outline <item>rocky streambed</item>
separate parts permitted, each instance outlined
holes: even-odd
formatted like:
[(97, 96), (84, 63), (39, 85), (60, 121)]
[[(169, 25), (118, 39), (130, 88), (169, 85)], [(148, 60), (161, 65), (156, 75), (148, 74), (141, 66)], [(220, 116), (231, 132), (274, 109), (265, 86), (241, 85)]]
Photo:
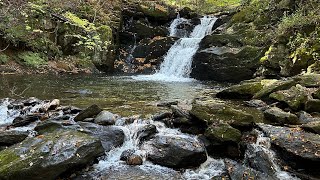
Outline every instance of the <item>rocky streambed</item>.
[[(278, 80), (260, 87), (259, 91), (251, 89), (256, 81), (249, 81), (223, 90), (218, 93), (209, 91), (197, 97), (191, 102), (167, 102), (157, 103), (165, 109), (150, 116), (140, 116), (124, 117), (102, 109), (97, 104), (82, 109), (71, 106), (65, 106), (57, 99), (48, 101), (31, 98), (18, 100), (14, 99), (2, 99), (0, 109), (1, 128), (0, 139), (0, 179), (18, 179), (22, 177), (26, 179), (175, 179), (306, 179), (316, 179), (320, 177), (317, 171), (320, 161), (320, 138), (317, 126), (319, 117), (315, 106), (307, 105), (309, 101), (313, 103), (318, 101), (319, 82), (316, 75), (308, 75), (285, 80)], [(291, 106), (287, 98), (282, 100), (270, 99), (261, 93), (282, 95), (291, 99), (300, 99), (299, 93), (290, 94), (289, 92), (306, 87), (303, 92), (311, 93), (302, 101), (304, 105)], [(243, 97), (247, 99), (259, 96), (263, 100), (253, 99), (245, 102), (219, 99), (215, 96), (222, 98)], [(284, 82), (291, 83), (287, 86), (283, 86)], [(246, 87), (252, 90), (242, 91)], [(250, 91), (255, 93), (249, 96)]]

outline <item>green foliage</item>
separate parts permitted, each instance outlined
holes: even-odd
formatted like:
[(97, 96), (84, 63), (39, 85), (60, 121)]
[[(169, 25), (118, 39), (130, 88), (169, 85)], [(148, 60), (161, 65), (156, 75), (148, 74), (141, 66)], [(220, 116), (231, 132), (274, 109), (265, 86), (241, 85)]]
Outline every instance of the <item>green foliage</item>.
[(5, 54), (1, 53), (0, 54), (0, 64), (4, 64), (8, 62), (10, 58), (8, 58), (10, 57)]
[(45, 58), (42, 57), (41, 54), (32, 52), (30, 51), (25, 52), (19, 53), (18, 57), (20, 61), (28, 66), (33, 67), (38, 67), (42, 65), (46, 64), (46, 62)]

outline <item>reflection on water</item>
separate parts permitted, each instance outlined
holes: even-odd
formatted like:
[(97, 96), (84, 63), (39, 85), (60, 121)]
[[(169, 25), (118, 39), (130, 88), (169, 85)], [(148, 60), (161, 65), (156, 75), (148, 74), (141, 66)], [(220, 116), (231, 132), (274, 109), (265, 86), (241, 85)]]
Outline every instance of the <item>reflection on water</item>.
[(50, 75), (34, 75), (16, 76), (0, 76), (0, 98), (8, 97), (15, 98), (19, 98), (36, 97), (40, 99), (52, 99), (56, 98), (60, 99), (63, 105), (73, 105), (83, 108), (92, 104), (96, 104), (105, 109), (124, 115), (144, 114), (153, 113), (158, 110), (155, 106), (151, 105), (158, 101), (185, 100), (190, 100), (203, 89), (207, 87), (206, 86), (195, 81), (182, 83), (176, 82), (167, 83), (163, 82), (137, 81), (129, 77), (116, 77), (112, 76), (108, 77), (103, 76), (81, 75), (58, 76)]

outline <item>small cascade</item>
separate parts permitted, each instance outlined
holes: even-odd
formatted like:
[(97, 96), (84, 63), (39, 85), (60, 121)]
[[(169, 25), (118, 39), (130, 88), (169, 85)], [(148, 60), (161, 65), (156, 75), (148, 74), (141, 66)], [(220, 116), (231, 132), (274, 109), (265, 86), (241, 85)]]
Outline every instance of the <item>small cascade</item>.
[(10, 104), (9, 99), (4, 99), (4, 101), (2, 102), (0, 102), (0, 126), (4, 125), (11, 124), (14, 119), (15, 118), (19, 116), (20, 114), (20, 112), (18, 111), (12, 110), (14, 109), (9, 109), (8, 106)]
[(131, 64), (134, 58), (133, 55), (132, 55), (135, 50), (137, 46), (136, 38), (136, 34), (134, 34), (134, 42), (133, 46), (129, 47), (130, 48), (129, 53), (126, 59), (126, 62), (130, 64)]
[[(167, 54), (164, 59), (164, 61), (161, 65), (160, 69), (157, 73), (153, 75), (141, 76), (134, 77), (134, 79), (141, 80), (166, 81), (172, 82), (173, 81), (193, 81), (189, 77), (192, 69), (191, 69), (193, 57), (199, 48), (199, 44), (203, 38), (207, 35), (211, 33), (213, 26), (218, 18), (206, 16), (201, 19), (201, 24), (197, 25), (194, 29), (189, 38), (182, 38), (177, 41), (169, 50)], [(178, 17), (176, 20), (174, 20), (170, 27), (170, 35), (176, 35), (178, 25), (185, 21), (184, 19)]]
[(245, 159), (256, 156), (257, 152), (262, 151), (263, 151), (263, 153), (267, 155), (268, 161), (270, 162), (271, 166), (275, 173), (275, 176), (280, 180), (298, 180), (300, 179), (291, 175), (287, 172), (286, 171), (282, 171), (280, 167), (276, 161), (275, 154), (275, 152), (271, 150), (271, 140), (270, 138), (265, 136), (263, 132), (259, 131), (257, 131), (258, 134), (256, 143), (255, 144), (251, 144), (255, 150), (252, 152), (247, 151), (245, 155), (246, 157)]
[(169, 28), (170, 36), (173, 37), (179, 37), (178, 32), (178, 26), (183, 23), (188, 22), (188, 20), (184, 18), (181, 18), (179, 14), (178, 15), (176, 19), (174, 19), (174, 20), (171, 24)]

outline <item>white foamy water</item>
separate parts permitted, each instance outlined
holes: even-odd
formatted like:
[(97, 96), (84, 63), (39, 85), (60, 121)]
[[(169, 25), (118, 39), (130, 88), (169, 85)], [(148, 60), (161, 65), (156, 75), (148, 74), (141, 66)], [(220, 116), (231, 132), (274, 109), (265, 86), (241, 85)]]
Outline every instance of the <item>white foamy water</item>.
[(170, 36), (172, 37), (176, 37), (178, 36), (177, 31), (178, 33), (178, 26), (183, 23), (188, 22), (188, 20), (184, 18), (180, 18), (180, 15), (178, 15), (176, 19), (172, 22), (169, 28)]
[[(188, 38), (182, 38), (177, 41), (169, 50), (166, 55), (163, 62), (160, 67), (159, 71), (153, 75), (136, 76), (132, 78), (138, 80), (151, 81), (183, 82), (189, 82), (193, 80), (188, 78), (192, 70), (192, 63), (193, 57), (199, 48), (199, 44), (203, 38), (207, 35), (211, 33), (213, 26), (218, 18), (212, 17), (205, 17), (201, 18), (201, 24), (197, 25), (192, 32)], [(170, 27), (170, 34), (174, 35), (177, 31), (177, 26), (184, 21), (179, 18), (173, 22)]]
[(20, 115), (20, 112), (18, 111), (13, 110), (9, 109), (8, 108), (9, 103), (10, 105), (9, 99), (5, 99), (1, 104), (0, 102), (0, 126), (4, 125), (8, 125), (12, 123), (15, 118)]

